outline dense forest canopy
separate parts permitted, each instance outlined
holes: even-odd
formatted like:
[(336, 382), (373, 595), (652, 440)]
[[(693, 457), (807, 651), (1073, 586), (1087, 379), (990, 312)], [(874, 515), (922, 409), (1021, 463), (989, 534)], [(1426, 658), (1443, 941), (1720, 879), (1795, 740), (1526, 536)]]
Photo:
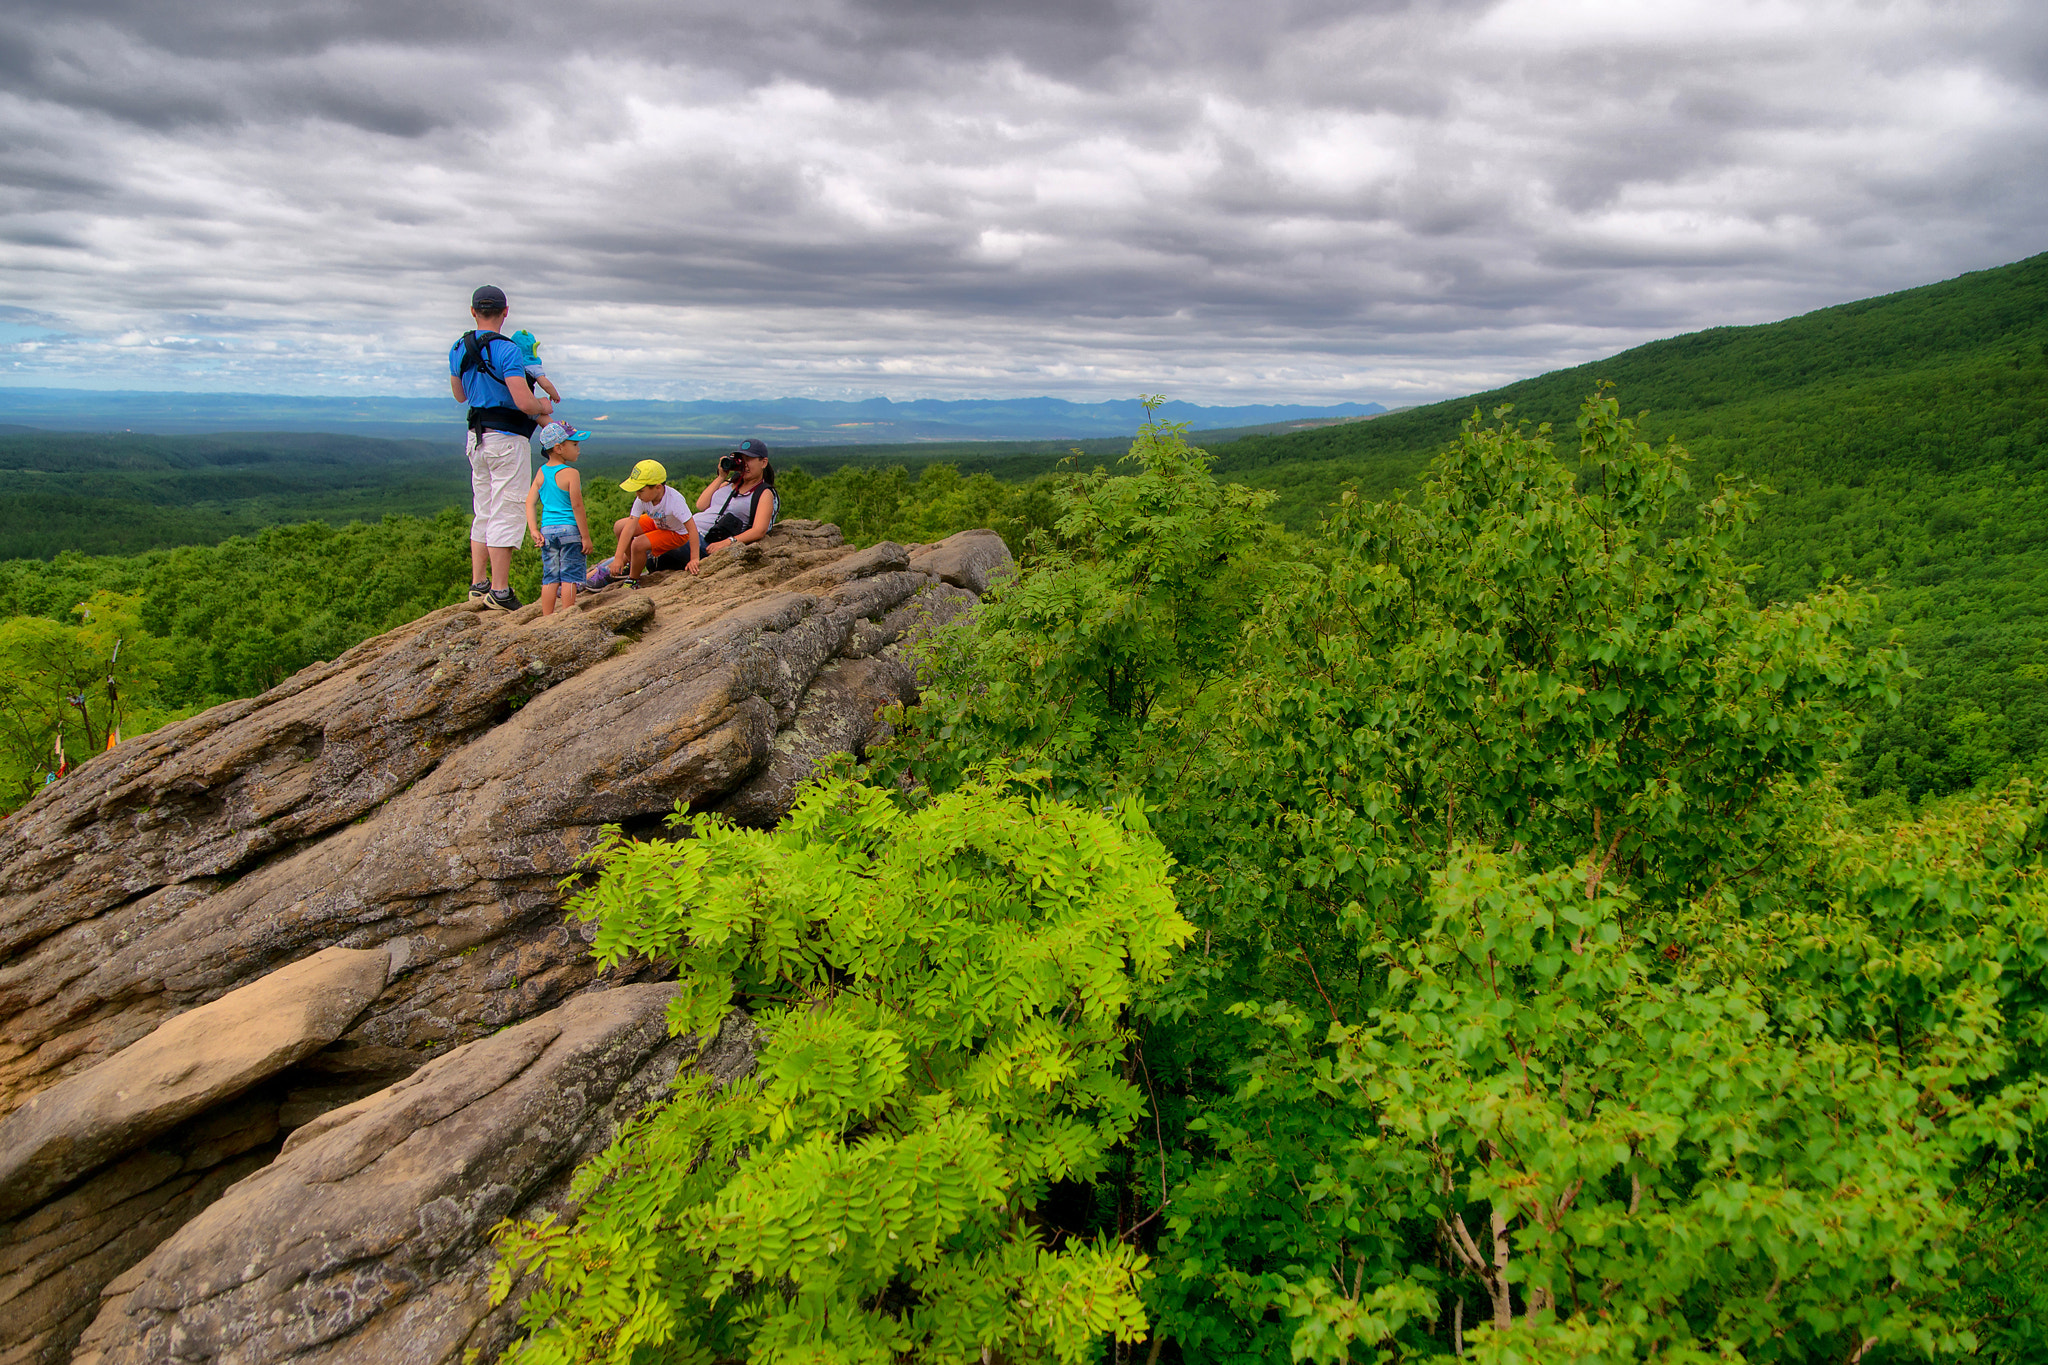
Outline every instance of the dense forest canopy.
[(1910, 822), (1874, 829), (1851, 814), (1832, 777), (1861, 732), (1896, 703), (1900, 659), (1857, 642), (1874, 603), (1840, 584), (1790, 602), (1752, 602), (1739, 570), (1759, 498), (1739, 481), (1701, 489), (1682, 448), (1649, 444), (1612, 398), (1594, 397), (1562, 438), (1508, 421), (1469, 424), (1411, 502), (1346, 501), (1320, 535), (1255, 530), (1269, 494), (1219, 483), (1170, 426), (1145, 430), (1130, 474), (1090, 476), (1060, 492), (1059, 544), (928, 645), (926, 695), (863, 771), (816, 782), (781, 828), (757, 833), (677, 812), (693, 838), (613, 842), (573, 906), (606, 959), (641, 953), (678, 971), (677, 1029), (705, 1032), (732, 1000), (749, 1006), (768, 1038), (754, 1078), (681, 1091), (579, 1175), (580, 1221), (505, 1224), (498, 1292), (529, 1283), (517, 1360), (1199, 1361), (2004, 1361), (2038, 1360), (2048, 1319), (2037, 1135), (2048, 1116), (2048, 820), (2028, 782), (1938, 803)]
[(85, 434), (18, 430), (0, 436), (0, 559), (49, 558), (64, 551), (121, 556), (177, 545), (209, 545), (283, 524), (316, 520), (338, 525), (399, 514), (429, 517), (468, 498), (468, 476), (458, 448), (435, 442), (287, 433), (166, 436), (130, 433)]

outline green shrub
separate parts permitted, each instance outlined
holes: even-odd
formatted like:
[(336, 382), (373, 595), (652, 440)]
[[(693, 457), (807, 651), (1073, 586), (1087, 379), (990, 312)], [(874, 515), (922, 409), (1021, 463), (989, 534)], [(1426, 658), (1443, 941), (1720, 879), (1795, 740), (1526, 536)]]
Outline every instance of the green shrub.
[(546, 1284), (524, 1304), (518, 1361), (780, 1359), (1086, 1361), (1100, 1336), (1139, 1337), (1145, 1257), (1124, 1242), (1062, 1235), (1034, 1218), (1053, 1182), (1092, 1180), (1144, 1116), (1143, 1094), (1122, 1066), (1133, 992), (1159, 976), (1191, 931), (1173, 908), (1166, 861), (1135, 802), (1109, 811), (1076, 810), (1001, 781), (971, 784), (905, 812), (882, 791), (832, 779), (813, 786), (777, 832), (743, 832), (700, 817), (690, 841), (606, 844), (602, 877), (571, 908), (596, 922), (599, 960), (643, 954), (678, 970), (673, 1029), (708, 1039), (737, 998), (767, 1037), (755, 1073), (723, 1089), (688, 1084), (578, 1176), (588, 1202), (574, 1226), (508, 1225), (495, 1290), (502, 1296), (522, 1269), (537, 1266)]

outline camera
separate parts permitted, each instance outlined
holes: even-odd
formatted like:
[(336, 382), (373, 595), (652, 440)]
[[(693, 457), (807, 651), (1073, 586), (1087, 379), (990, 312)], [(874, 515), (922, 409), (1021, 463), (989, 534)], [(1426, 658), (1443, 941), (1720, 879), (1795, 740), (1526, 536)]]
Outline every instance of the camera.
[(728, 453), (720, 458), (718, 466), (722, 474), (731, 475), (740, 474), (744, 468), (744, 457), (735, 453)]

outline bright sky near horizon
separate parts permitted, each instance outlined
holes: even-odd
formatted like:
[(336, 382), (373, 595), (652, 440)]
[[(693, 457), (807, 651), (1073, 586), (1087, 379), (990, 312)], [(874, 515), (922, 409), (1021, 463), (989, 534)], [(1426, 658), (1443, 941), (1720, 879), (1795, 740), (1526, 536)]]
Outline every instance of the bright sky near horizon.
[(609, 397), (1128, 397), (1146, 391), (1204, 403), (1377, 401), (1394, 405), (1447, 397), (1708, 325), (1763, 322), (2048, 250), (2048, 5), (2038, 0), (1091, 0), (693, 0), (419, 5), (415, 0), (13, 0), (0, 25), (0, 384), (287, 393), (435, 394), (474, 283), (502, 284), (567, 393)]

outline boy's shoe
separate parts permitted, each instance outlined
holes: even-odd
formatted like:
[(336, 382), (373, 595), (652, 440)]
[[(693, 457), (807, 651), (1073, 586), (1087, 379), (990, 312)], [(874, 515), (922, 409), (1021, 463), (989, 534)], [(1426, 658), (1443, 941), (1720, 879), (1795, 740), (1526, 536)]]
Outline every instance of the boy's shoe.
[(587, 571), (584, 587), (585, 591), (597, 591), (609, 585), (612, 581), (608, 560)]
[(473, 600), (488, 596), (491, 591), (488, 579), (471, 583), (468, 590), (468, 599)]
[(497, 591), (488, 591), (485, 595), (486, 604), (490, 609), (509, 612), (518, 610), (523, 605), (510, 588)]

